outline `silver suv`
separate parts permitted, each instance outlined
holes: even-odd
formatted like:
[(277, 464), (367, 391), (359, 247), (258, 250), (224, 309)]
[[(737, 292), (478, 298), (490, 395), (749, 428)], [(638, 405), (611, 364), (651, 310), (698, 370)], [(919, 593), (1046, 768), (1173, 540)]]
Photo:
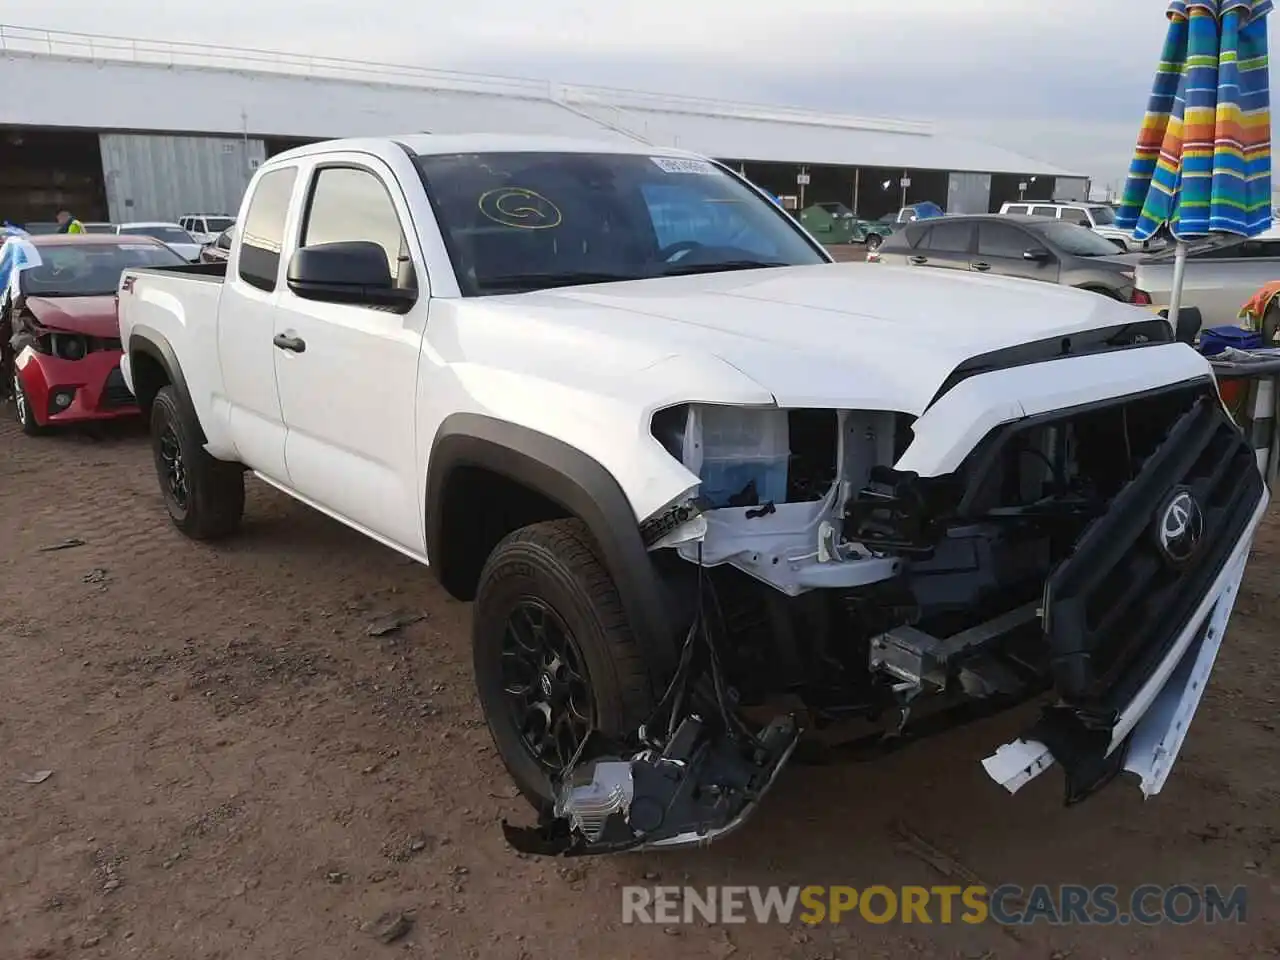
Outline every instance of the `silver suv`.
[(1121, 252), (1137, 252), (1152, 251), (1163, 248), (1164, 242), (1152, 240), (1137, 241), (1130, 234), (1116, 226), (1115, 212), (1109, 205), (1096, 203), (1027, 201), (1023, 202), (1005, 202), (1000, 209), (1000, 214), (1025, 215), (1053, 218), (1076, 224), (1092, 230), (1115, 245)]

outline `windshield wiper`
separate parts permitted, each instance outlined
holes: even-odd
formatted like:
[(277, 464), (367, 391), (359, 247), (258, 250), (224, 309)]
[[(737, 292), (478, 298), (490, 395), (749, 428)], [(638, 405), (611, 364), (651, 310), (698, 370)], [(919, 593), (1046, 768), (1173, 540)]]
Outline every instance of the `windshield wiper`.
[(570, 273), (534, 273), (488, 276), (476, 280), (477, 287), (486, 292), (526, 292), (561, 287), (626, 281), (644, 279), (643, 275), (602, 272), (574, 272)]
[(664, 277), (741, 270), (783, 267), (791, 265), (781, 261), (745, 260), (720, 261), (715, 263), (693, 264), (683, 266), (678, 263), (671, 268), (663, 271), (658, 276)]

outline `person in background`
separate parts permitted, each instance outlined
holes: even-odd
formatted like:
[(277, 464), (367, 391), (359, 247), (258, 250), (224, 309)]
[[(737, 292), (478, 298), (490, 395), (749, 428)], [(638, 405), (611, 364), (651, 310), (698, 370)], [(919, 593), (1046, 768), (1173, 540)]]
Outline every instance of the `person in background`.
[(72, 216), (70, 212), (66, 210), (62, 210), (57, 213), (56, 219), (59, 224), (59, 233), (70, 234), (84, 233), (84, 228), (80, 221)]

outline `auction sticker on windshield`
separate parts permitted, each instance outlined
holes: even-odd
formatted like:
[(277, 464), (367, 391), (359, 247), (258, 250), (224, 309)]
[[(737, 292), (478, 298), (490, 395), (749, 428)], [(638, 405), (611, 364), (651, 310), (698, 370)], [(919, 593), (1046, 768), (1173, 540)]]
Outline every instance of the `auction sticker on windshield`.
[(715, 175), (718, 171), (714, 165), (707, 161), (695, 159), (664, 157), (650, 157), (651, 161), (666, 173), (674, 174)]

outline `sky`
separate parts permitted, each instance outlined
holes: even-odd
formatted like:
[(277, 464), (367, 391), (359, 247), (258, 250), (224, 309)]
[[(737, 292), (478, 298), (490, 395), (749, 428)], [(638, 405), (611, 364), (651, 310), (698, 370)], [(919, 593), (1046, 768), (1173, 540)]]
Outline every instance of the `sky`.
[(850, 114), (927, 119), (945, 130), (1013, 149), (1092, 176), (1096, 187), (1121, 187), (1165, 33), (1164, 0), (1075, 0), (1066, 4), (1020, 0), (801, 0), (645, 0), (641, 3), (569, 0), (466, 0), (462, 2), (385, 0), (364, 4), (343, 0), (225, 0), (207, 3), (148, 0), (51, 0), (14, 25), (152, 39), (197, 41), (681, 94), (814, 108)]

